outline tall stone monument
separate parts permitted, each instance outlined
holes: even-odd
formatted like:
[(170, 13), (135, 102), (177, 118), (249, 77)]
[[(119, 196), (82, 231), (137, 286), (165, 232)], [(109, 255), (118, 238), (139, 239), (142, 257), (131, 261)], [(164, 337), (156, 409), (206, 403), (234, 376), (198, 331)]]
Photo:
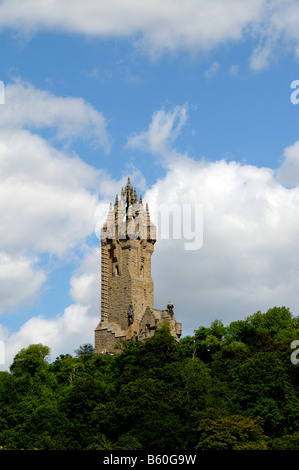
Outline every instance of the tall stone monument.
[(176, 322), (173, 310), (173, 304), (169, 301), (165, 310), (158, 310), (154, 308), (154, 287), (151, 275), (151, 258), (156, 240), (156, 228), (150, 219), (148, 205), (144, 208), (141, 195), (138, 200), (136, 189), (131, 186), (129, 177), (126, 187), (122, 189), (120, 198), (116, 197), (114, 207), (110, 204), (108, 215), (101, 234), (101, 319), (95, 331), (95, 353), (112, 353), (119, 352), (120, 340), (140, 341), (153, 335), (162, 323), (167, 322), (174, 337), (179, 340), (182, 328), (180, 323)]

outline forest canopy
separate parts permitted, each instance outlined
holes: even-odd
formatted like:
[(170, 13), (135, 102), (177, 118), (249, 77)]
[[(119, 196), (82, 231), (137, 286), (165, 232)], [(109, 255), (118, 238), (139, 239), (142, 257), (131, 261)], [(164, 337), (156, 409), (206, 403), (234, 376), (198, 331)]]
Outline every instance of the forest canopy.
[(243, 320), (235, 321), (226, 326), (219, 320), (213, 321), (209, 327), (200, 326), (192, 335), (184, 337), (178, 342), (171, 336), (167, 324), (163, 325), (154, 336), (142, 342), (124, 342), (122, 353), (102, 355), (93, 353), (93, 347), (89, 344), (79, 346), (74, 355), (64, 354), (49, 362), (50, 350), (47, 345), (32, 344), (17, 353), (8, 372), (0, 372), (0, 445), (2, 450), (78, 450), (82, 449), (101, 450), (191, 451), (208, 450), (299, 450), (299, 364), (291, 360), (292, 349), (291, 343), (299, 339), (299, 318), (293, 316), (287, 307), (273, 307), (265, 313), (257, 312)]

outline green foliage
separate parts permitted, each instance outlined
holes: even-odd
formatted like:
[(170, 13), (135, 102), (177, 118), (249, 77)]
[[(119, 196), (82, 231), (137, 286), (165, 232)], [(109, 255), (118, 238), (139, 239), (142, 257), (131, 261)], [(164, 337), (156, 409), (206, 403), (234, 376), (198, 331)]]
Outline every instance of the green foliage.
[(31, 376), (45, 372), (48, 364), (47, 359), (50, 353), (50, 349), (48, 347), (41, 344), (33, 344), (25, 348), (24, 348), (16, 355), (12, 364), (10, 367), (10, 370), (14, 376), (28, 375)]
[(154, 336), (143, 342), (124, 342), (122, 354), (106, 355), (93, 354), (93, 346), (85, 344), (76, 349), (74, 358), (71, 354), (61, 355), (50, 363), (48, 359), (50, 352), (49, 347), (39, 344), (31, 345), (17, 353), (8, 372), (0, 372), (0, 448), (12, 450), (20, 449), (59, 450), (81, 449), (98, 450), (138, 450), (157, 451), (232, 450), (299, 449), (299, 366), (290, 363), (291, 341), (299, 338), (299, 319), (293, 317), (288, 308), (273, 307), (265, 313), (257, 312), (243, 320), (235, 321), (225, 326), (217, 319), (208, 327), (201, 326), (190, 335), (177, 342), (171, 335), (167, 324), (163, 325)]
[(293, 321), (291, 312), (287, 308), (283, 307), (273, 307), (263, 314), (259, 311), (253, 315), (247, 318), (247, 320), (251, 325), (257, 329), (261, 329), (267, 331), (271, 336), (275, 338), (277, 334), (281, 333), (281, 331), (286, 330), (292, 328), (294, 321)]
[(199, 443), (194, 447), (198, 450), (265, 450), (267, 447), (267, 437), (263, 432), (262, 421), (259, 417), (255, 419), (238, 415), (232, 415), (228, 416), (223, 410), (211, 409), (205, 411), (197, 414), (198, 422), (197, 432)]
[(299, 432), (295, 432), (294, 434), (290, 435), (285, 435), (279, 438), (273, 439), (272, 443), (271, 444), (271, 449), (274, 450), (299, 450)]
[(201, 359), (205, 362), (211, 362), (214, 354), (221, 349), (223, 342), (224, 337), (226, 333), (226, 329), (223, 324), (219, 320), (215, 320), (209, 328), (201, 327), (194, 331), (194, 341), (193, 354)]
[(92, 344), (88, 343), (87, 344), (81, 345), (78, 349), (74, 351), (77, 357), (82, 356), (80, 355), (93, 354), (94, 352), (94, 348)]

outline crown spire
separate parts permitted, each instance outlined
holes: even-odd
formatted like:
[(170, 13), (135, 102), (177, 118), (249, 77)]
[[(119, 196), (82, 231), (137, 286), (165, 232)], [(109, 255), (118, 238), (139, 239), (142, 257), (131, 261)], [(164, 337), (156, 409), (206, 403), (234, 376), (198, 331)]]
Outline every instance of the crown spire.
[(144, 206), (143, 203), (142, 194), (138, 197), (136, 188), (131, 185), (130, 177), (128, 177), (126, 186), (121, 188), (121, 195), (120, 197), (116, 194), (114, 206), (110, 203), (107, 219), (105, 225), (104, 232), (106, 236), (105, 238), (115, 238), (125, 239), (128, 235), (127, 231), (129, 226), (132, 227), (134, 223), (136, 226), (136, 236), (145, 239), (155, 242), (155, 228), (151, 221), (148, 203)]

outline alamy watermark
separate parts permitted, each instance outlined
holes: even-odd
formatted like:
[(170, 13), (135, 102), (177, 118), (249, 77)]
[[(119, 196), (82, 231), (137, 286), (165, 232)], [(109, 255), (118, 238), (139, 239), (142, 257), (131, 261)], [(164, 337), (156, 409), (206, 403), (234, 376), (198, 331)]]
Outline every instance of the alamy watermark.
[(291, 83), (290, 87), (295, 90), (292, 92), (290, 97), (291, 103), (295, 105), (299, 103), (299, 80), (293, 80)]
[(156, 222), (149, 225), (146, 212), (141, 204), (136, 203), (131, 205), (128, 209), (123, 205), (119, 204), (116, 210), (112, 209), (108, 213), (105, 230), (102, 230), (103, 213), (98, 209), (95, 216), (101, 219), (96, 225), (95, 230), (95, 234), (99, 239), (103, 239), (107, 237), (111, 239), (118, 237), (118, 239), (145, 239), (176, 240), (184, 240), (184, 250), (198, 250), (202, 248), (203, 244), (203, 204), (168, 204), (164, 203), (156, 205), (151, 204), (151, 214), (155, 215)]
[[(291, 354), (291, 363), (294, 364), (298, 364), (299, 362), (299, 340), (294, 340), (291, 344), (291, 348), (296, 350)], [(296, 348), (298, 349), (295, 349)]]
[(157, 239), (163, 239), (184, 240), (184, 250), (198, 250), (202, 248), (203, 244), (203, 204), (168, 204), (164, 203), (157, 206), (158, 207), (153, 206), (154, 213), (158, 214), (157, 235)]

